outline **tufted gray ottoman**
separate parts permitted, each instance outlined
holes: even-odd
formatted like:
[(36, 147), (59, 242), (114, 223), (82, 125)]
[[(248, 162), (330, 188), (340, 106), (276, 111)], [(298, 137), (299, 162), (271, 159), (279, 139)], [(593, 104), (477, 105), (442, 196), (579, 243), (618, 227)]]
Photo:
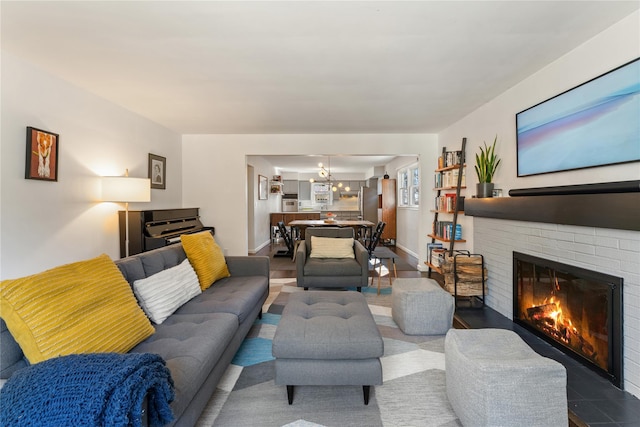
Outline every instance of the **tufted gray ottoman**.
[(384, 347), (383, 341), (365, 299), (362, 294), (350, 291), (308, 291), (292, 293), (284, 309), (273, 340), (272, 353), (275, 358), (275, 385), (286, 385), (289, 404), (293, 403), (293, 386), (298, 385), (363, 385), (364, 403), (368, 405), (370, 386), (382, 384), (382, 367), (379, 358), (383, 355)]
[(396, 280), (392, 288), (392, 316), (394, 321), (406, 335), (444, 335), (452, 327), (454, 311), (454, 299), (452, 295), (440, 287), (438, 283), (431, 279), (423, 278), (402, 278)]
[(566, 371), (563, 365), (553, 360), (541, 356), (534, 351), (513, 330), (491, 329), (462, 330), (452, 329), (446, 334), (445, 343), (446, 387), (449, 401), (459, 419), (464, 426), (568, 426), (568, 413), (566, 383)]

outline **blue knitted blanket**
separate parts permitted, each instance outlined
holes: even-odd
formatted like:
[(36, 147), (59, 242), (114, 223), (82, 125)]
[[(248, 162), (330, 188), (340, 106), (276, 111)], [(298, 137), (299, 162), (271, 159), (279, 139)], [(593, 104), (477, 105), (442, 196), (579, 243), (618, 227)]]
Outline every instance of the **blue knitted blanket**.
[(0, 421), (4, 426), (141, 426), (141, 409), (144, 398), (148, 395), (148, 424), (154, 426), (160, 426), (168, 423), (174, 418), (169, 404), (174, 398), (173, 381), (163, 359), (159, 355), (144, 353), (118, 354), (114, 353), (100, 353), (63, 356), (42, 362), (17, 371), (5, 384), (0, 391)]

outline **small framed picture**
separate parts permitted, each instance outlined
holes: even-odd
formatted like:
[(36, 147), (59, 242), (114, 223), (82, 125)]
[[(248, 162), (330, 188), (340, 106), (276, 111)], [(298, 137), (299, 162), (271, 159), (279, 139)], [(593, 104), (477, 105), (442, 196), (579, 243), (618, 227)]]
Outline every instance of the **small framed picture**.
[(259, 175), (258, 178), (258, 185), (259, 183), (258, 190), (259, 190), (258, 195), (259, 200), (267, 200), (268, 198), (268, 181), (266, 176)]
[(156, 155), (149, 153), (148, 158), (148, 176), (151, 181), (151, 188), (158, 189), (166, 189), (166, 158), (161, 156)]
[(495, 197), (501, 197), (503, 196), (503, 192), (502, 189), (493, 189), (492, 192), (492, 196)]
[(58, 181), (58, 167), (59, 135), (54, 133), (31, 127), (27, 127), (26, 148), (26, 158), (25, 179), (32, 179), (50, 181)]

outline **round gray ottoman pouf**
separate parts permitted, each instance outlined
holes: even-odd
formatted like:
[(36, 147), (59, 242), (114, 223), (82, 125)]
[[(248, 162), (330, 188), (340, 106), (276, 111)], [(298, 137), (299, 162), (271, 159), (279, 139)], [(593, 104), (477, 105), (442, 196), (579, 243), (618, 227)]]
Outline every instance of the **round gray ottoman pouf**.
[(449, 293), (441, 288), (439, 284), (432, 279), (422, 278), (401, 278), (394, 281), (392, 289), (392, 318), (402, 331), (408, 335), (445, 335), (452, 326), (454, 311), (454, 297)]

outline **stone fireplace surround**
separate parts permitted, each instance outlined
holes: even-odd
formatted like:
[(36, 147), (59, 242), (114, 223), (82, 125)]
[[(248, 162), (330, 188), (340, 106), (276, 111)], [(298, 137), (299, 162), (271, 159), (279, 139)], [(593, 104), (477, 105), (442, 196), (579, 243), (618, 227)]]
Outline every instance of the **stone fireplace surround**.
[(512, 252), (516, 251), (621, 277), (624, 281), (623, 292), (623, 364), (624, 390), (636, 397), (640, 396), (640, 193), (621, 193), (615, 194), (533, 196), (489, 199), (470, 199), (465, 202), (465, 214), (473, 217), (474, 251), (483, 255), (489, 272), (486, 305), (512, 321), (513, 298)]

